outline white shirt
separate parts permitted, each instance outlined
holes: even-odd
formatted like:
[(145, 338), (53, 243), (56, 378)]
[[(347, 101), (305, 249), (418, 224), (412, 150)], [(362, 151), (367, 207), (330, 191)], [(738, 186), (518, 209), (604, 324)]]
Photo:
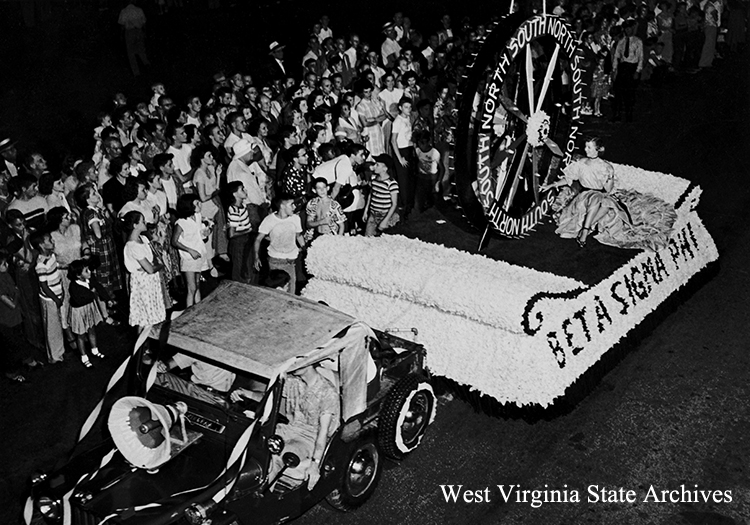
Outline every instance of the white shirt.
[(194, 383), (210, 387), (222, 392), (228, 392), (231, 388), (236, 376), (235, 374), (227, 370), (222, 369), (215, 366), (182, 354), (173, 355), (173, 359), (179, 368), (191, 367), (192, 373), (191, 379)]
[(384, 64), (388, 65), (388, 56), (395, 54), (397, 58), (401, 52), (401, 46), (395, 41), (387, 37), (381, 46), (381, 53), (382, 59)]
[(279, 218), (278, 213), (273, 213), (264, 218), (259, 227), (258, 232), (269, 237), (270, 243), (268, 247), (268, 256), (272, 258), (283, 259), (296, 259), (299, 253), (296, 240), (297, 234), (302, 233), (301, 221), (299, 215), (293, 215), (289, 216), (284, 219)]
[(412, 146), (412, 125), (408, 118), (401, 115), (396, 117), (393, 123), (392, 130), (392, 135), (396, 135), (396, 143), (399, 148), (407, 148)]
[[(176, 183), (173, 177), (168, 178), (170, 179), (161, 179), (163, 191), (164, 191), (169, 208), (170, 207), (174, 208), (176, 207), (177, 199)], [(164, 214), (163, 210), (161, 214)]]
[(388, 112), (395, 117), (398, 113), (398, 103), (403, 96), (403, 90), (399, 88), (395, 88), (391, 91), (385, 89), (381, 91), (377, 96), (385, 103), (385, 107)]
[(227, 182), (238, 181), (242, 182), (248, 196), (248, 201), (250, 204), (261, 205), (267, 201), (265, 190), (266, 184), (266, 177), (265, 173), (255, 161), (249, 166), (239, 159), (234, 159), (229, 165), (227, 171)]
[(190, 156), (193, 148), (188, 144), (184, 144), (178, 149), (171, 145), (166, 152), (174, 155), (173, 162), (175, 167), (182, 175), (186, 175), (191, 171)]

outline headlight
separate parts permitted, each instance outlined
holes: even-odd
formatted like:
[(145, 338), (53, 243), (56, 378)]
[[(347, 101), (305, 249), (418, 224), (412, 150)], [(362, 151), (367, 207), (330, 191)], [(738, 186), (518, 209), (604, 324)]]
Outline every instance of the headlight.
[(59, 519), (61, 516), (61, 504), (59, 500), (56, 500), (46, 496), (43, 496), (38, 499), (37, 504), (38, 508), (41, 513), (45, 518), (54, 519)]
[(201, 504), (195, 503), (188, 507), (184, 512), (184, 516), (187, 522), (192, 525), (201, 525), (205, 523), (210, 523), (209, 517), (216, 507), (216, 503), (210, 500), (205, 504)]

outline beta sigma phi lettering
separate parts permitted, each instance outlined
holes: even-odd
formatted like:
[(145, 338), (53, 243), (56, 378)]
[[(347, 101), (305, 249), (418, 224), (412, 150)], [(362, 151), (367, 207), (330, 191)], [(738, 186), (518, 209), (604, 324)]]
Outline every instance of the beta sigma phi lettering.
[(480, 85), (475, 132), (477, 149), (475, 192), (489, 222), (500, 233), (509, 237), (522, 237), (535, 228), (549, 213), (556, 194), (540, 190), (541, 186), (558, 179), (560, 166), (570, 162), (578, 131), (582, 101), (582, 72), (579, 66), (581, 58), (576, 38), (564, 20), (556, 16), (537, 16), (522, 23), (509, 40)]

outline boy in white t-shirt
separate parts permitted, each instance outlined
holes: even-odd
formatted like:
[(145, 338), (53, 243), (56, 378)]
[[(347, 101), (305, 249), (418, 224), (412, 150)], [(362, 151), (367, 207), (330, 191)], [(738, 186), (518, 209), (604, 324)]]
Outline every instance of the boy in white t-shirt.
[(440, 161), (441, 156), (437, 149), (433, 147), (429, 132), (422, 132), (416, 135), (416, 154), (418, 161), (415, 202), (415, 206), (419, 212), (423, 212), (428, 208), (434, 205), (436, 201), (436, 189), (437, 181), (442, 179), (443, 171), (444, 167)]
[(288, 288), (289, 293), (296, 293), (296, 263), (300, 252), (299, 247), (305, 246), (300, 217), (294, 213), (294, 198), (287, 195), (282, 195), (277, 198), (278, 211), (265, 217), (258, 228), (258, 233), (254, 245), (255, 269), (259, 272), (261, 267), (260, 252), (261, 243), (267, 236), (270, 241), (268, 249), (269, 270), (279, 269), (288, 273), (290, 277)]

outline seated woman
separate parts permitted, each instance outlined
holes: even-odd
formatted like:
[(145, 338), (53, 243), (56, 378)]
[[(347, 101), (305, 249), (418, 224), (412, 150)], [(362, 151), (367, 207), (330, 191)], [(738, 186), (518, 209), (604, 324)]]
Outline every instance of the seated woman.
[(541, 187), (542, 191), (561, 186), (569, 186), (569, 190), (561, 192), (552, 210), (558, 210), (556, 233), (564, 238), (575, 238), (580, 247), (584, 247), (590, 234), (597, 231), (595, 238), (603, 244), (622, 248), (659, 250), (667, 245), (676, 216), (674, 209), (667, 203), (651, 195), (645, 195), (633, 190), (615, 189), (615, 175), (613, 166), (598, 156), (604, 149), (600, 138), (592, 137), (585, 142), (586, 157), (572, 162), (564, 171), (564, 179)]
[[(291, 451), (298, 455), (301, 461), (297, 468), (285, 470), (285, 476), (300, 484), (306, 480), (309, 491), (313, 488), (320, 477), (321, 462), (329, 439), (339, 426), (340, 414), (340, 403), (337, 390), (333, 383), (321, 373), (319, 363), (294, 372), (286, 377), (282, 400), (281, 411), (289, 420), (289, 424), (278, 424), (276, 431), (285, 441), (285, 452)], [(284, 465), (281, 455), (273, 455), (268, 479), (273, 480)]]

